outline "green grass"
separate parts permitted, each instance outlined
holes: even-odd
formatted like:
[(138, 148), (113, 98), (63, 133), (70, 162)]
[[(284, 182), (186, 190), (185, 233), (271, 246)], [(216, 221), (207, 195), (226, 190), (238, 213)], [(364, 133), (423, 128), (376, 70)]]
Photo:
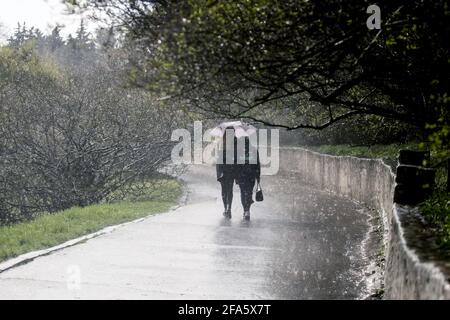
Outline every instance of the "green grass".
[[(140, 195), (139, 201), (131, 201), (127, 198), (121, 201), (93, 205), (81, 208), (76, 207), (50, 214), (43, 214), (33, 220), (9, 226), (0, 226), (0, 261), (12, 258), (24, 253), (49, 247), (60, 244), (71, 239), (97, 231), (105, 227), (122, 223), (157, 213), (165, 212), (175, 204), (181, 193), (181, 186), (177, 181), (170, 179), (158, 179), (157, 184), (158, 188), (154, 188), (155, 183), (149, 183), (147, 197)], [(131, 194), (128, 198), (134, 198)]]
[(421, 204), (420, 207), (422, 213), (425, 217), (427, 221), (431, 223), (431, 226), (435, 229), (437, 245), (439, 246), (446, 259), (450, 259), (450, 193), (442, 191), (438, 192), (434, 192), (432, 196)]
[(382, 145), (380, 144), (368, 146), (337, 145), (331, 145), (309, 146), (306, 148), (322, 153), (340, 156), (350, 156), (366, 158), (383, 158), (396, 159), (398, 155), (400, 149), (413, 149), (418, 150), (419, 146), (417, 145), (419, 144), (412, 143), (408, 144), (396, 144)]

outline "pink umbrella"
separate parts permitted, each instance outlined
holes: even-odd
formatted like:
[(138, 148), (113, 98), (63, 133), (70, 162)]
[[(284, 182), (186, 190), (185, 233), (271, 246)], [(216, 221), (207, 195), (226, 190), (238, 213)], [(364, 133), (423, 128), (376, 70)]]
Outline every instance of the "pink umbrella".
[(230, 127), (234, 129), (236, 138), (240, 138), (243, 137), (247, 137), (257, 132), (257, 129), (252, 125), (245, 123), (241, 121), (232, 121), (230, 122), (224, 122), (222, 123), (218, 126), (211, 130), (210, 135), (213, 136), (222, 137), (224, 134), (226, 129)]

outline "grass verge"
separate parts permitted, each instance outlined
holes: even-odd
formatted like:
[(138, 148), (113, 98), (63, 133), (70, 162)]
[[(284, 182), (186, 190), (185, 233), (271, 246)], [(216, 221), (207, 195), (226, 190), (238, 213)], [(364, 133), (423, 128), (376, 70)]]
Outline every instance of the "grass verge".
[(310, 149), (322, 153), (334, 155), (339, 156), (350, 156), (366, 158), (383, 158), (396, 159), (398, 155), (400, 149), (414, 149), (418, 150), (418, 143), (412, 143), (408, 144), (393, 144), (383, 145), (379, 144), (367, 146), (338, 145), (331, 145), (309, 146), (306, 147)]
[[(9, 226), (0, 226), (0, 262), (31, 251), (43, 249), (54, 246), (75, 238), (98, 231), (106, 227), (130, 221), (153, 214), (166, 211), (175, 204), (181, 193), (181, 185), (174, 179), (158, 179), (157, 183), (148, 183), (148, 189), (153, 188), (151, 192), (147, 192), (148, 198), (140, 195), (137, 201), (130, 195), (123, 200), (93, 205), (81, 208), (76, 207), (50, 214), (43, 214), (33, 220)], [(154, 185), (158, 186), (156, 191)]]
[(441, 252), (446, 259), (450, 259), (450, 193), (442, 191), (437, 191), (439, 192), (434, 192), (432, 196), (421, 204), (420, 207), (421, 212), (429, 223), (430, 223), (436, 236), (436, 240), (437, 244), (441, 250)]

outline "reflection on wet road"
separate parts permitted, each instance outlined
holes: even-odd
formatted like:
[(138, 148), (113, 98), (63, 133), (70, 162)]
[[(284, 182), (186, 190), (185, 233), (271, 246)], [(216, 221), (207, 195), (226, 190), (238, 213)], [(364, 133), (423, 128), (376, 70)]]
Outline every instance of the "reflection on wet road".
[(187, 204), (171, 212), (151, 217), (142, 222), (129, 225), (119, 229), (112, 233), (37, 259), (29, 263), (0, 274), (0, 298), (63, 299), (295, 299), (354, 299), (363, 297), (368, 293), (364, 277), (364, 268), (368, 263), (363, 247), (366, 235), (369, 230), (369, 214), (365, 209), (354, 203), (304, 186), (293, 176), (263, 177), (262, 184), (266, 201), (253, 205), (251, 221), (243, 221), (238, 190), (236, 185), (232, 220), (226, 220), (222, 215), (219, 185), (214, 178), (214, 167), (193, 167), (184, 177), (189, 190)]

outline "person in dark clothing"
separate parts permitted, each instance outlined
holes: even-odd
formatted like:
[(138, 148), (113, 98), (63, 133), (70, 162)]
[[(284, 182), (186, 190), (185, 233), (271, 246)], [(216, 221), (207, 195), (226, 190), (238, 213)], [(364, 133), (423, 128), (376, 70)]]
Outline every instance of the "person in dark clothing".
[(234, 128), (230, 127), (225, 130), (233, 133), (232, 136), (230, 133), (229, 137), (233, 137), (234, 141), (232, 149), (227, 148), (226, 138), (227, 134), (224, 134), (223, 138), (222, 151), (222, 158), (220, 162), (216, 164), (216, 168), (217, 178), (221, 185), (221, 190), (223, 203), (224, 207), (224, 211), (223, 215), (227, 218), (231, 218), (231, 209), (233, 198), (233, 188), (235, 180), (236, 174), (235, 169), (236, 171), (237, 140), (234, 136)]
[(231, 218), (231, 207), (233, 199), (233, 194), (234, 178), (231, 176), (227, 176), (222, 178), (218, 181), (221, 183), (222, 194), (222, 198), (224, 206), (224, 211), (223, 215), (228, 218)]
[(231, 218), (231, 209), (233, 198), (233, 187), (235, 182), (239, 185), (242, 205), (244, 212), (244, 219), (250, 220), (250, 208), (253, 203), (253, 191), (256, 182), (260, 183), (260, 167), (259, 154), (256, 148), (251, 145), (248, 137), (244, 137), (244, 146), (243, 150), (239, 150), (238, 141), (234, 134), (234, 128), (230, 127), (225, 130), (232, 134), (228, 134), (229, 140), (232, 136), (234, 140), (232, 144), (227, 145), (227, 134), (224, 134), (222, 142), (222, 151), (221, 149), (222, 159), (216, 165), (217, 180), (221, 183), (221, 191), (224, 208), (223, 215), (227, 218)]
[(244, 212), (244, 219), (249, 220), (250, 218), (250, 206), (254, 203), (253, 198), (253, 191), (256, 182), (260, 183), (260, 174), (261, 170), (259, 158), (259, 154), (257, 149), (250, 145), (249, 138), (245, 136), (245, 148), (241, 155), (239, 155), (237, 163), (235, 170), (235, 178), (236, 182), (239, 186), (240, 190), (241, 200)]

